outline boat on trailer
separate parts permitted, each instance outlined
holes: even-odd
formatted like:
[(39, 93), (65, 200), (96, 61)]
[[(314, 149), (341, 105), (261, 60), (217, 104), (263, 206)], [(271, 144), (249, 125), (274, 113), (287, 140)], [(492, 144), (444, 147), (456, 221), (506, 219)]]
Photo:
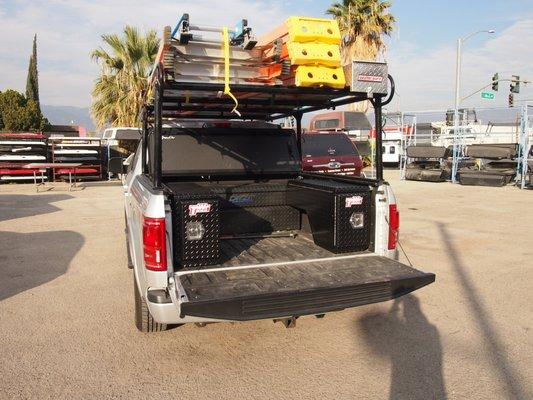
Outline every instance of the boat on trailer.
[(40, 155), (30, 155), (8, 154), (3, 154), (1, 155), (0, 156), (0, 162), (8, 161), (9, 162), (14, 162), (19, 161), (17, 162), (38, 161), (42, 161), (46, 160), (46, 156)]
[[(459, 109), (461, 122), (460, 125), (460, 140), (463, 145), (486, 144), (500, 144), (519, 143), (520, 134), (518, 122), (491, 122), (485, 123), (477, 118), (477, 112), (473, 109)], [(431, 136), (431, 144), (435, 146), (442, 146), (447, 147), (453, 145), (455, 131), (453, 115), (453, 110), (448, 110), (446, 114), (446, 121), (431, 122), (432, 133)]]
[(56, 149), (58, 150), (54, 150), (54, 154), (61, 155), (81, 155), (81, 154), (85, 155), (90, 154), (97, 154), (98, 152), (97, 150), (83, 149)]

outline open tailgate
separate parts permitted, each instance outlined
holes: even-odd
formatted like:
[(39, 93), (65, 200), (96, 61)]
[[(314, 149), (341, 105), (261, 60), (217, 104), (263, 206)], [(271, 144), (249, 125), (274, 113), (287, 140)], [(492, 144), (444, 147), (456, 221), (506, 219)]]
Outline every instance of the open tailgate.
[(258, 266), (242, 267), (219, 270), (193, 271), (178, 276), (179, 281), (178, 298), (182, 300), (181, 307), (181, 315), (230, 320), (251, 320), (317, 314), (389, 300), (409, 293), (435, 281), (435, 274), (422, 272), (389, 258), (373, 255), (352, 255), (330, 258), (297, 262), (275, 263)]

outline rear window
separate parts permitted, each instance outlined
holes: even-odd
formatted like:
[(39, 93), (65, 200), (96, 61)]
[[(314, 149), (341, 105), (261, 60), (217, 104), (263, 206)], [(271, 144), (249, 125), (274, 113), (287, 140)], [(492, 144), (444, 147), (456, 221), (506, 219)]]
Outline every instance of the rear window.
[(138, 129), (117, 129), (116, 138), (116, 139), (121, 140), (139, 140), (141, 136), (140, 130)]
[(304, 135), (302, 139), (302, 151), (304, 156), (309, 157), (336, 156), (345, 156), (350, 155), (357, 156), (359, 155), (348, 137), (344, 135), (324, 134), (318, 134), (314, 135)]
[(319, 120), (315, 121), (314, 125), (314, 129), (316, 130), (329, 129), (338, 128), (340, 123), (339, 119), (327, 119), (323, 120)]

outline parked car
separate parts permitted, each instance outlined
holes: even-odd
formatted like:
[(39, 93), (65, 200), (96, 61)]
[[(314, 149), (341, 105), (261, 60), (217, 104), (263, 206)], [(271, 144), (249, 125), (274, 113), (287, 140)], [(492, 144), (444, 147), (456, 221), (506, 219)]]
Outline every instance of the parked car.
[(303, 171), (327, 173), (332, 173), (342, 175), (360, 176), (363, 165), (362, 159), (355, 145), (345, 133), (339, 132), (306, 132), (302, 137), (302, 167)]

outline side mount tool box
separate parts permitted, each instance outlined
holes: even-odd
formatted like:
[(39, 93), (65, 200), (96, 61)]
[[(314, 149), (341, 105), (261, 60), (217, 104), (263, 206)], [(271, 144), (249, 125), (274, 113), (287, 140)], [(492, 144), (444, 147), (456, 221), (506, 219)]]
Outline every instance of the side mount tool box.
[(289, 181), (288, 203), (294, 207), (301, 210), (307, 214), (314, 242), (318, 245), (335, 253), (362, 251), (366, 250), (370, 247), (371, 195), (369, 186), (362, 186), (329, 180), (317, 179), (303, 179)]
[[(204, 191), (199, 193), (179, 193), (173, 194), (172, 198), (174, 254), (174, 258), (181, 267), (203, 266), (213, 264), (218, 261), (220, 254), (219, 232), (220, 230), (220, 219), (219, 200), (214, 196)], [(201, 235), (201, 239), (189, 240), (191, 235)]]

